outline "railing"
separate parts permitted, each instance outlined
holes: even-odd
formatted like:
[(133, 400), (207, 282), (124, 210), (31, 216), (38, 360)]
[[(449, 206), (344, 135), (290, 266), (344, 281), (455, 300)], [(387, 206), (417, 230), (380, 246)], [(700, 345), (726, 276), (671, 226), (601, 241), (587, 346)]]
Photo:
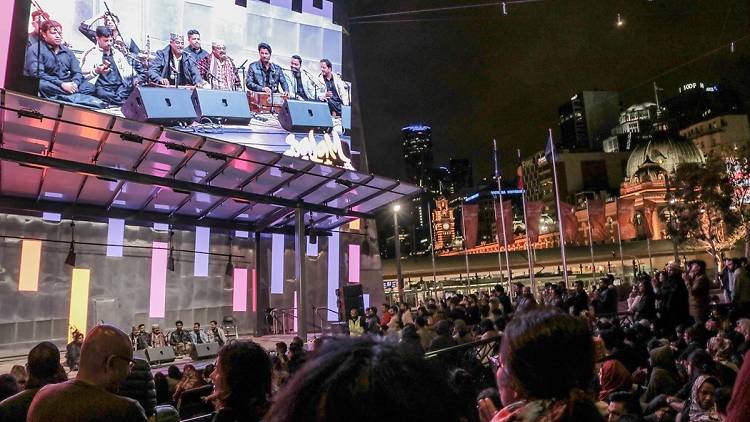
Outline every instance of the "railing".
[[(285, 308), (279, 309), (277, 308), (270, 311), (271, 316), (273, 321), (273, 334), (287, 334), (293, 331), (293, 325), (294, 321), (297, 317), (296, 312), (298, 308)], [(289, 327), (289, 322), (293, 323), (292, 324), (292, 328)]]
[(334, 314), (340, 318), (339, 312), (323, 307), (317, 307), (313, 306), (315, 316), (319, 319), (320, 323), (320, 331), (321, 335), (325, 335), (324, 329), (326, 320), (328, 315), (322, 316), (320, 311), (326, 311), (327, 314), (329, 312)]
[(450, 347), (425, 353), (425, 359), (437, 362), (448, 368), (461, 368), (469, 372), (479, 386), (491, 387), (496, 385), (495, 378), (496, 365), (494, 356), (499, 352), (501, 336), (497, 336), (487, 339)]

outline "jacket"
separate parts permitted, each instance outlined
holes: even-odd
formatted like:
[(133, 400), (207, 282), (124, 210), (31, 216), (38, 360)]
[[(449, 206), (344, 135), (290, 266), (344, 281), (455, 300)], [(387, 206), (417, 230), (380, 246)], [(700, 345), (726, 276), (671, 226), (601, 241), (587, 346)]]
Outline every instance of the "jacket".
[(259, 60), (250, 64), (246, 80), (246, 84), (248, 89), (254, 92), (262, 92), (264, 87), (269, 86), (273, 92), (277, 92), (279, 84), (281, 85), (283, 92), (289, 92), (289, 88), (285, 77), (282, 68), (274, 63), (270, 63), (270, 66), (268, 76), (268, 83), (266, 86), (266, 73), (265, 73)]
[(40, 79), (51, 83), (59, 87), (65, 82), (73, 82), (78, 86), (84, 81), (79, 62), (72, 51), (64, 46), (60, 46), (58, 53), (54, 53), (53, 49), (45, 41), (38, 44), (31, 45), (26, 51), (24, 69), (24, 75)]
[(732, 303), (750, 303), (750, 277), (747, 270), (743, 268), (737, 268), (734, 272), (734, 290), (732, 296)]
[[(320, 94), (324, 94), (324, 89), (321, 93), (321, 86), (317, 81), (313, 81), (312, 77), (304, 71), (301, 71), (300, 76), (302, 83), (302, 87), (309, 100), (313, 101), (319, 98)], [(296, 78), (290, 70), (284, 70), (284, 76), (288, 85), (290, 98), (300, 99), (302, 98), (296, 98), (297, 86), (297, 82)]]
[(188, 343), (192, 341), (192, 336), (188, 331), (184, 329), (178, 332), (177, 330), (171, 332), (169, 338), (169, 344), (174, 346), (180, 343)]
[[(169, 78), (170, 68), (169, 63), (171, 52), (171, 46), (167, 45), (166, 47), (156, 52), (154, 57), (147, 72), (148, 78), (151, 82), (158, 83), (161, 78)], [(180, 85), (190, 85), (199, 86), (203, 84), (203, 81), (198, 70), (197, 64), (193, 59), (191, 55), (183, 51), (181, 58), (183, 64), (181, 74), (179, 75)]]
[(689, 303), (690, 315), (696, 318), (703, 318), (707, 316), (709, 312), (709, 291), (710, 287), (708, 279), (705, 274), (701, 274), (690, 280), (689, 278), (687, 287), (689, 291)]
[[(336, 72), (332, 73), (333, 77), (334, 84), (338, 93), (339, 97), (341, 98), (342, 104), (347, 106), (351, 104), (351, 99), (349, 90), (350, 88), (350, 84), (344, 81)], [(326, 93), (325, 84), (325, 79), (321, 73), (318, 78), (319, 85), (321, 86), (322, 92), (318, 98), (323, 101), (325, 101), (325, 91)]]
[(199, 331), (197, 335), (194, 330), (190, 330), (190, 337), (192, 342), (194, 343), (198, 343), (198, 337), (199, 335), (202, 342), (203, 343), (208, 343), (208, 337), (207, 335), (204, 331), (200, 330)]
[(125, 380), (121, 384), (118, 394), (138, 401), (147, 416), (153, 415), (157, 403), (156, 394), (156, 389), (154, 380), (149, 363), (145, 360), (136, 358), (135, 363), (132, 370)]
[[(112, 57), (119, 72), (120, 76), (125, 84), (132, 84), (137, 82), (138, 73), (143, 71), (140, 62), (135, 61), (136, 68), (119, 50), (112, 48)], [(81, 70), (85, 80), (93, 84), (97, 82), (99, 75), (94, 72), (95, 67), (101, 64), (101, 58), (102, 52), (101, 48), (95, 45), (83, 53), (81, 60)]]

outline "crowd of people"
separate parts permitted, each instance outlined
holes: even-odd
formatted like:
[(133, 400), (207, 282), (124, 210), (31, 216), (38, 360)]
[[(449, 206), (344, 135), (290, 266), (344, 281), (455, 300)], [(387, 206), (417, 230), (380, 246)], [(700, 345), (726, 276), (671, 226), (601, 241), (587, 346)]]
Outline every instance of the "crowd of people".
[[(609, 277), (601, 280), (598, 287), (588, 293), (579, 282), (571, 292), (556, 284), (547, 285), (536, 297), (526, 286), (516, 285), (510, 295), (498, 284), (492, 291), (428, 301), (413, 311), (403, 304), (367, 309), (364, 316), (352, 308), (347, 322), (349, 336), (319, 337), (308, 345), (299, 337), (270, 351), (249, 340), (230, 340), (221, 348), (215, 363), (199, 369), (187, 364), (181, 372), (175, 365), (153, 377), (146, 361), (133, 360), (132, 339), (115, 327), (100, 324), (88, 333), (81, 347), (77, 377), (69, 381), (60, 363), (60, 352), (49, 342), (40, 343), (29, 352), (27, 364), (0, 378), (0, 397), (14, 394), (0, 402), (0, 421), (110, 421), (179, 420), (188, 405), (198, 405), (206, 421), (380, 421), (396, 417), (411, 420), (486, 422), (537, 421), (723, 421), (736, 422), (750, 420), (750, 363), (750, 323), (743, 301), (717, 302), (701, 261), (692, 261), (683, 267), (673, 263), (652, 278), (642, 273), (630, 294), (621, 296)], [(737, 266), (721, 274), (713, 287), (728, 290), (733, 300), (749, 281), (746, 261), (736, 259)], [(491, 348), (487, 361), (475, 353), (478, 346)], [(476, 376), (481, 371), (490, 372), (490, 377)]]

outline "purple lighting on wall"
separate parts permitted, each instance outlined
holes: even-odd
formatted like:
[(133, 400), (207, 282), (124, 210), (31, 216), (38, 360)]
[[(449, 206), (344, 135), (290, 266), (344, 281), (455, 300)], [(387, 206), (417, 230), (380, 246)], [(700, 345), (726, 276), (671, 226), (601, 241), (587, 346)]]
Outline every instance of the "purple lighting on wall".
[(349, 283), (360, 283), (360, 245), (356, 244), (350, 244), (348, 247), (348, 279)]
[(149, 318), (163, 318), (165, 314), (166, 286), (167, 270), (168, 249), (168, 244), (163, 242), (154, 242), (152, 248), (151, 276), (150, 281), (150, 295)]
[[(331, 310), (337, 310), (337, 298), (335, 292), (339, 287), (339, 278), (340, 274), (339, 263), (340, 246), (339, 245), (340, 235), (338, 231), (333, 231), (331, 237), (329, 237), (328, 256), (328, 272), (327, 295), (327, 308)], [(336, 314), (328, 310), (327, 315), (327, 321), (336, 321), (338, 318)]]
[(247, 298), (248, 294), (247, 290), (248, 274), (248, 270), (243, 268), (235, 268), (233, 276), (234, 280), (233, 299), (233, 311), (238, 312), (247, 312)]
[(118, 219), (110, 218), (108, 222), (107, 251), (106, 255), (109, 257), (123, 257), (123, 246), (125, 225), (123, 219)]
[(194, 269), (194, 276), (203, 277), (208, 276), (208, 268), (209, 256), (208, 254), (210, 246), (210, 228), (206, 227), (198, 227), (196, 229), (195, 246)]
[(284, 288), (284, 234), (272, 234), (272, 255), (271, 278), (271, 294), (283, 294)]

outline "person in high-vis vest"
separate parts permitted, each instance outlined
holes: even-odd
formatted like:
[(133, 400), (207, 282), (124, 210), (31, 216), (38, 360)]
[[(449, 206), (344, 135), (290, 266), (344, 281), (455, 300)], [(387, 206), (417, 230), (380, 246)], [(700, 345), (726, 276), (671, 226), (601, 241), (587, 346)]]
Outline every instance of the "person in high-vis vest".
[(364, 316), (360, 316), (357, 308), (351, 308), (350, 313), (348, 320), (347, 319), (350, 336), (362, 336), (365, 331), (365, 320)]

